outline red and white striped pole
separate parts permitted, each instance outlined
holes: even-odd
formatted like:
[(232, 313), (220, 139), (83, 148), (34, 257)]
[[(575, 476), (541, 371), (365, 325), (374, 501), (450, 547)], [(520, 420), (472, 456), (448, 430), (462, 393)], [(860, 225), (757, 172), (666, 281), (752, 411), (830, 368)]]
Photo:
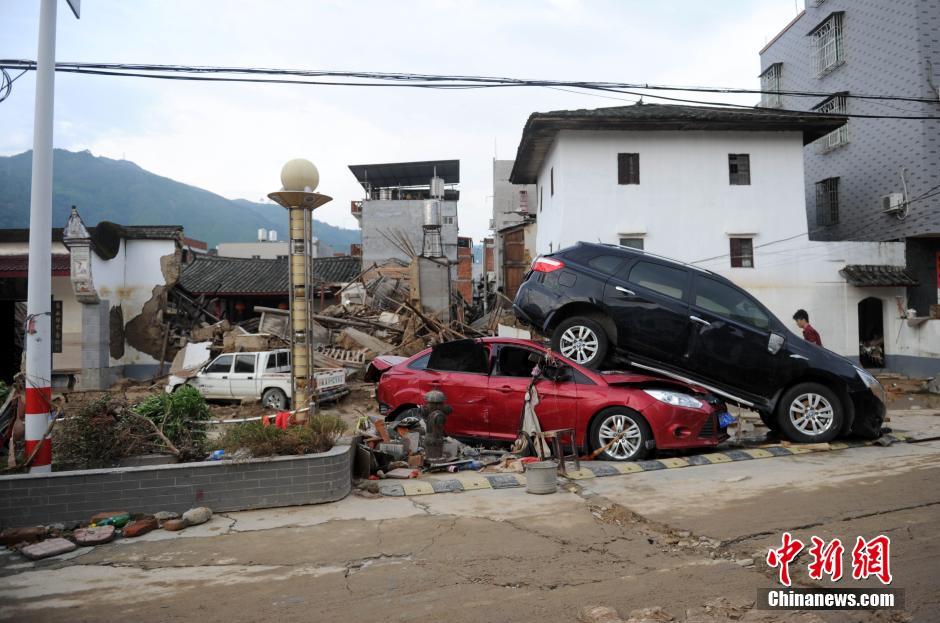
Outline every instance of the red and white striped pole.
[(30, 465), (30, 472), (50, 472), (52, 459), (51, 440), (45, 438), (51, 415), (51, 252), (52, 218), (53, 126), (56, 22), (57, 0), (42, 0), (40, 11), (32, 165), (26, 335), (25, 422), (25, 449), (27, 458), (40, 445)]

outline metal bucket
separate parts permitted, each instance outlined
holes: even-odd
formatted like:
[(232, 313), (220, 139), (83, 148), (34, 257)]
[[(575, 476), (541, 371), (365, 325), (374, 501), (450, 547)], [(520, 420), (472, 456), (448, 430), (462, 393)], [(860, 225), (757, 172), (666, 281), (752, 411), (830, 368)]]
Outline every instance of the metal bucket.
[(526, 484), (527, 493), (538, 494), (549, 494), (557, 492), (557, 462), (553, 461), (541, 461), (526, 464), (525, 468)]

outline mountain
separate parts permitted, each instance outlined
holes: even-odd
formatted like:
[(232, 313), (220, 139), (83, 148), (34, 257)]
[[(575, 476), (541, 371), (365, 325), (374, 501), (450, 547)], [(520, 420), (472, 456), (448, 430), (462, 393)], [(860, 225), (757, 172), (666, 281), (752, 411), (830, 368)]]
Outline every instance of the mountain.
[[(54, 153), (53, 206), (53, 226), (64, 227), (71, 205), (77, 206), (84, 221), (90, 225), (106, 220), (125, 225), (182, 225), (187, 236), (206, 241), (211, 248), (221, 242), (251, 241), (256, 239), (258, 229), (276, 230), (280, 240), (286, 240), (287, 222), (285, 211), (274, 204), (264, 204), (243, 200), (230, 200), (205, 190), (154, 174), (129, 161), (94, 156), (88, 151), (78, 152), (56, 149)], [(29, 213), (32, 151), (8, 157), (0, 157), (0, 226), (7, 228), (25, 228), (29, 226)], [(360, 242), (359, 230), (341, 228), (314, 220), (315, 235), (338, 252), (348, 252), (349, 244)]]

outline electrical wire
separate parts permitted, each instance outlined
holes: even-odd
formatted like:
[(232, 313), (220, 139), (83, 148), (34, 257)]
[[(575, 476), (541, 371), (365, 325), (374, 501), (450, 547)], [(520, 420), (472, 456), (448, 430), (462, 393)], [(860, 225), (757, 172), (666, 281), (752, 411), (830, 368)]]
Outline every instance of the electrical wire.
[[(88, 63), (62, 62), (56, 64), (56, 71), (96, 75), (174, 80), (293, 84), (325, 86), (398, 87), (444, 89), (466, 89), (524, 87), (570, 88), (594, 91), (601, 91), (692, 104), (718, 105), (752, 110), (756, 112), (771, 111), (781, 114), (794, 113), (805, 115), (820, 115), (814, 112), (762, 108), (745, 105), (653, 94), (647, 91), (667, 91), (733, 94), (775, 94), (806, 97), (830, 97), (829, 93), (806, 91), (767, 91), (741, 88), (663, 85), (644, 83), (538, 80), (501, 77), (351, 71), (285, 69), (240, 67), (169, 65), (116, 63)], [(936, 103), (936, 99), (901, 95), (850, 93), (843, 97), (867, 100), (885, 100)], [(940, 116), (926, 115), (879, 115), (852, 113), (838, 116), (848, 118), (940, 120)], [(0, 66), (32, 71), (36, 65), (34, 61), (19, 59), (0, 60)], [(331, 78), (328, 80), (312, 80), (308, 78)], [(353, 80), (334, 80), (342, 78)]]

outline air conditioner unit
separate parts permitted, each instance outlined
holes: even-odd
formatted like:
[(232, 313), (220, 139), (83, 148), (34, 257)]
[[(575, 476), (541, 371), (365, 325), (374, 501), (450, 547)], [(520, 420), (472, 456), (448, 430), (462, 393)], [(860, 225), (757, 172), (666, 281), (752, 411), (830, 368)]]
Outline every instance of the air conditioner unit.
[(881, 197), (882, 209), (884, 213), (891, 214), (901, 212), (904, 208), (904, 197), (903, 193), (891, 193)]

